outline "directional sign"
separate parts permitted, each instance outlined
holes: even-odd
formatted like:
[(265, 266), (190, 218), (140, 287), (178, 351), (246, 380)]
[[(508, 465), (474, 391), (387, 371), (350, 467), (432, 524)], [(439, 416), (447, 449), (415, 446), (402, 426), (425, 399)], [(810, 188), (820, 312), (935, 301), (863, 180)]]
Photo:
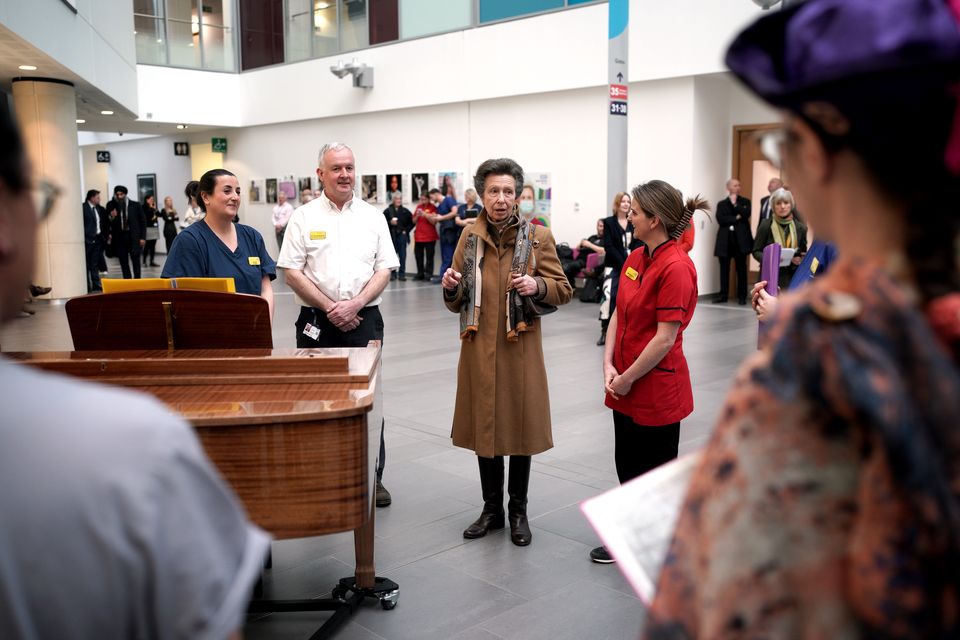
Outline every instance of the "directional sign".
[(110, 163), (110, 152), (105, 150), (97, 150), (96, 153), (96, 161), (99, 163)]
[(227, 138), (212, 138), (211, 140), (213, 152), (226, 153), (227, 151)]
[(628, 96), (628, 89), (627, 85), (617, 84), (611, 84), (609, 87), (609, 96), (611, 100), (627, 100)]

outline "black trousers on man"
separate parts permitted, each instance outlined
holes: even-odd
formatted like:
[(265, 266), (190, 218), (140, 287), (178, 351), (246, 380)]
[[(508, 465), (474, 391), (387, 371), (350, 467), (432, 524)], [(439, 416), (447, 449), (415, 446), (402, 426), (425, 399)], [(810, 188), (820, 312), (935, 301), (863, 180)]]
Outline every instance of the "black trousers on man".
[(718, 257), (720, 270), (720, 292), (718, 296), (718, 301), (727, 301), (729, 292), (729, 281), (730, 261), (733, 260), (735, 264), (737, 281), (737, 296), (739, 304), (745, 304), (747, 296), (747, 254), (736, 252), (731, 255)]
[[(361, 319), (360, 325), (352, 331), (343, 332), (328, 320), (325, 313), (318, 309), (303, 306), (295, 324), (297, 348), (327, 348), (366, 347), (370, 340), (379, 340), (382, 345), (384, 334), (384, 323), (378, 306), (365, 307), (358, 315)], [(381, 481), (385, 462), (384, 423), (381, 427), (380, 448), (376, 472), (377, 482)], [(304, 333), (307, 324), (320, 329), (320, 333), (315, 340)]]
[(129, 231), (123, 231), (119, 239), (114, 240), (116, 256), (119, 261), (124, 279), (131, 279), (131, 270), (130, 263), (132, 260), (132, 266), (133, 278), (137, 279), (141, 279), (141, 267), (140, 262), (141, 248), (138, 240), (133, 240)]
[(100, 262), (103, 251), (98, 238), (90, 242), (85, 242), (85, 255), (87, 279), (87, 289), (89, 293), (102, 291), (102, 287), (100, 275)]

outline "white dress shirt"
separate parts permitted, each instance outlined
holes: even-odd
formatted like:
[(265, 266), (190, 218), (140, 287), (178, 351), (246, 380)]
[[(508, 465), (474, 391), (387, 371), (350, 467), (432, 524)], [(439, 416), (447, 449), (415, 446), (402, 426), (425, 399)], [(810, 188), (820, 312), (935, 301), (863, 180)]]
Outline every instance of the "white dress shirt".
[(293, 207), (288, 200), (282, 205), (278, 204), (273, 208), (272, 215), (272, 222), (275, 227), (280, 226), (281, 228), (285, 227), (294, 211)]
[[(355, 196), (339, 211), (324, 193), (320, 196), (295, 210), (287, 225), (284, 243), (277, 261), (277, 267), (300, 270), (333, 302), (356, 298), (377, 270), (399, 268), (399, 262), (384, 215), (379, 210)], [(382, 299), (378, 296), (367, 305), (378, 305)], [(310, 306), (297, 296), (298, 303), (303, 306)]]

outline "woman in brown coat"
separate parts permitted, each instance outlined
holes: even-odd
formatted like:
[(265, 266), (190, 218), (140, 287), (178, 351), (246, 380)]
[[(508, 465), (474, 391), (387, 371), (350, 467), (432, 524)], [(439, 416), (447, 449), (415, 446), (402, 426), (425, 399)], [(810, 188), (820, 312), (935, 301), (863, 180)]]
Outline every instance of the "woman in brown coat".
[(509, 455), (508, 508), (512, 542), (520, 547), (528, 545), (532, 538), (526, 515), (531, 456), (553, 447), (549, 403), (538, 316), (546, 310), (569, 301), (573, 293), (557, 256), (555, 242), (548, 228), (532, 225), (517, 214), (516, 198), (523, 185), (523, 169), (511, 159), (493, 159), (481, 164), (473, 181), (481, 197), (483, 208), (474, 225), (465, 229), (458, 244), (451, 267), (444, 272), (442, 280), (444, 302), (451, 311), (460, 313), (462, 346), (458, 374), (458, 386), (452, 436), (455, 445), (473, 450), (478, 457), (484, 506), (480, 517), (463, 532), (465, 538), (480, 538), (490, 530), (504, 528), (505, 521), (503, 504), (504, 456)]

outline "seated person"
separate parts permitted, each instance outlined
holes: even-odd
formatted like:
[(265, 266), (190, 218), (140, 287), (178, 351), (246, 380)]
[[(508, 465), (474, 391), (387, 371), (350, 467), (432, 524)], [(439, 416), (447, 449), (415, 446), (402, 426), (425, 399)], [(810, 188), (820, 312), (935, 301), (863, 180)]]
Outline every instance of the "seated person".
[(161, 276), (165, 278), (188, 277), (233, 277), (237, 292), (262, 296), (267, 302), (273, 318), (274, 298), (271, 281), (276, 278), (276, 264), (267, 252), (261, 234), (252, 227), (232, 222), (240, 206), (240, 189), (236, 176), (225, 169), (215, 169), (205, 173), (198, 182), (193, 182), (187, 187), (196, 194), (195, 198), (205, 217), (182, 231), (167, 258)]
[(805, 224), (794, 217), (795, 201), (790, 191), (780, 187), (770, 197), (774, 215), (760, 222), (757, 228), (753, 250), (753, 257), (762, 264), (764, 247), (777, 242), (783, 248), (791, 248), (796, 252), (789, 265), (779, 268), (778, 287), (786, 290), (807, 249), (807, 228)]
[[(238, 638), (251, 592), (260, 574), (269, 539), (247, 520), (240, 504), (206, 457), (191, 427), (159, 402), (141, 394), (50, 373), (0, 358), (0, 402), (5, 409), (0, 427), (0, 634), (5, 638), (46, 639), (113, 638)], [(0, 323), (17, 315), (34, 266), (36, 228), (56, 200), (51, 190), (38, 210), (31, 193), (32, 179), (20, 137), (8, 109), (0, 109)]]

